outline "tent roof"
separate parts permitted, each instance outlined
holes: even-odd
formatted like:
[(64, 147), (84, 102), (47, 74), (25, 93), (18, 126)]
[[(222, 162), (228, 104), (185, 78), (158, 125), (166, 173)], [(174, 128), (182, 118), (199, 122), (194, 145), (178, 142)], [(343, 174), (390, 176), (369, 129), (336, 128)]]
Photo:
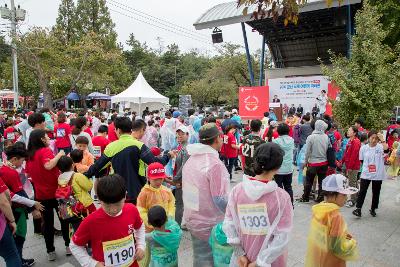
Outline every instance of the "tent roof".
[(123, 102), (144, 103), (155, 102), (168, 104), (170, 99), (162, 95), (153, 89), (148, 83), (143, 76), (142, 72), (140, 72), (133, 84), (129, 86), (126, 90), (117, 95), (111, 97), (111, 103)]
[[(251, 19), (252, 14), (256, 9), (255, 5), (250, 6), (248, 10), (247, 15), (243, 15), (244, 6), (237, 8), (237, 1), (230, 2), (219, 4), (206, 11), (194, 24), (194, 27), (198, 30), (206, 29), (228, 25), (234, 24), (242, 22), (249, 22), (255, 19)], [(308, 12), (327, 8), (326, 0), (308, 0), (304, 6), (300, 8), (299, 13)], [(333, 0), (331, 7), (336, 7), (340, 6), (340, 2), (337, 0)], [(362, 0), (349, 0), (350, 4), (360, 3)], [(343, 5), (347, 4), (347, 1), (341, 4)]]

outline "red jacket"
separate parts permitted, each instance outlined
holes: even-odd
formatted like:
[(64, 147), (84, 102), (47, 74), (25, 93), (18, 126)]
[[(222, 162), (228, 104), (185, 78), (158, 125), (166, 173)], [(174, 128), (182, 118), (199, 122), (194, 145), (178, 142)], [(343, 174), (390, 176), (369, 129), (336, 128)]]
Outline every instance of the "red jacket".
[(346, 167), (346, 169), (351, 170), (358, 170), (360, 169), (361, 163), (359, 159), (359, 152), (361, 147), (361, 143), (359, 139), (357, 137), (347, 143), (343, 158), (343, 162), (345, 163)]

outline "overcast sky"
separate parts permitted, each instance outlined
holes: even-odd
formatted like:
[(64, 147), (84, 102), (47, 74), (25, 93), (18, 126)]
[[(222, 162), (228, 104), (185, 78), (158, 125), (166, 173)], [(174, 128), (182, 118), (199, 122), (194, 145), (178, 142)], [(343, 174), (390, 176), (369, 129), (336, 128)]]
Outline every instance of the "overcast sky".
[[(161, 38), (164, 47), (172, 43), (178, 44), (181, 49), (185, 51), (196, 48), (202, 51), (212, 50), (212, 46), (204, 42), (192, 39), (205, 38), (211, 41), (211, 30), (196, 31), (192, 24), (205, 12), (210, 8), (220, 3), (229, 2), (229, 0), (133, 0), (112, 0), (128, 7), (119, 8), (109, 2), (108, 6), (110, 10), (111, 16), (115, 24), (119, 42), (125, 43), (130, 33), (134, 34), (138, 40), (147, 42), (150, 47), (155, 48), (159, 48), (159, 43), (157, 37)], [(22, 32), (26, 31), (28, 27), (35, 26), (51, 27), (55, 24), (58, 8), (61, 0), (15, 0), (16, 5), (20, 4), (22, 8), (27, 10), (27, 17), (24, 23), (20, 26)], [(153, 21), (149, 20), (129, 12), (129, 6), (135, 9), (183, 27), (195, 31), (190, 34), (184, 34), (193, 38), (188, 38), (150, 25), (148, 23), (157, 24)], [(243, 45), (242, 33), (240, 24), (228, 26), (222, 27), (224, 41), (227, 41)], [(258, 33), (254, 32), (247, 26), (247, 31), (251, 52), (261, 48), (261, 38)], [(0, 0), (0, 5), (9, 4), (9, 0)], [(136, 20), (132, 18), (117, 13), (120, 12), (136, 18)], [(6, 22), (0, 18), (0, 23)], [(157, 25), (161, 27), (166, 27), (158, 23)], [(147, 23), (142, 22), (138, 20), (146, 21)]]

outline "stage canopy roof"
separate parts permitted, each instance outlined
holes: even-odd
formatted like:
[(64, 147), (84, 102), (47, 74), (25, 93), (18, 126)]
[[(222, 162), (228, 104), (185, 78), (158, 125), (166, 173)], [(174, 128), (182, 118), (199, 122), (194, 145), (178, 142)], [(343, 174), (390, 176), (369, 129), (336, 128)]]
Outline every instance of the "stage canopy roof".
[[(256, 31), (265, 36), (267, 44), (271, 52), (274, 63), (277, 68), (306, 66), (319, 65), (318, 57), (325, 63), (329, 63), (329, 56), (328, 49), (337, 54), (347, 55), (348, 47), (347, 35), (349, 32), (354, 33), (354, 28), (347, 25), (354, 25), (354, 15), (357, 10), (361, 8), (361, 0), (356, 0), (342, 1), (342, 7), (337, 0), (334, 0), (330, 8), (326, 5), (326, 0), (308, 0), (307, 4), (300, 8), (299, 20), (297, 25), (290, 24), (284, 27), (284, 18), (280, 17), (276, 23), (270, 18), (257, 20), (251, 19), (251, 15), (254, 10), (254, 7), (249, 8), (248, 15), (243, 15), (243, 7), (237, 8), (237, 1), (220, 4), (210, 9), (201, 16), (194, 24), (196, 30), (208, 29), (243, 22), (250, 26)], [(348, 20), (349, 10), (352, 23), (348, 24)], [(347, 3), (350, 3), (351, 9), (348, 9)]]

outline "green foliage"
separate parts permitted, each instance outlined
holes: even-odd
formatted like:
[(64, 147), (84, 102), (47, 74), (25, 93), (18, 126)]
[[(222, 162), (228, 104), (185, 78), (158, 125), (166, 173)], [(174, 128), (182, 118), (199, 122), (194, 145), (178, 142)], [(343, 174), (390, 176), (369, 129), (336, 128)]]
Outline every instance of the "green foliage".
[(381, 129), (386, 126), (391, 114), (391, 110), (397, 104), (400, 97), (400, 92), (399, 88), (400, 80), (400, 44), (395, 50), (383, 43), (388, 34), (379, 21), (381, 16), (376, 7), (371, 6), (368, 1), (364, 1), (363, 9), (356, 14), (356, 34), (352, 40), (352, 55), (350, 59), (343, 57), (332, 55), (332, 67), (322, 65), (324, 74), (331, 77), (340, 88), (341, 92), (340, 100), (335, 102), (333, 106), (334, 115), (343, 127), (353, 124), (354, 118), (361, 117), (365, 118), (367, 128)]
[(101, 42), (106, 49), (111, 49), (116, 47), (117, 34), (114, 29), (115, 25), (112, 20), (105, 0), (78, 0), (76, 11), (76, 29), (79, 40), (89, 33), (93, 33), (97, 34), (100, 38)]
[(58, 16), (56, 20), (56, 24), (53, 28), (53, 30), (61, 42), (67, 44), (73, 43), (75, 40), (76, 28), (77, 24), (76, 17), (76, 8), (73, 0), (62, 0), (58, 10)]
[(377, 7), (380, 14), (382, 14), (380, 21), (382, 22), (384, 29), (389, 29), (388, 33), (385, 39), (386, 44), (392, 47), (396, 45), (400, 40), (400, 23), (399, 25), (400, 17), (400, 1), (396, 0), (384, 0), (386, 1), (378, 0), (370, 0), (371, 4)]

